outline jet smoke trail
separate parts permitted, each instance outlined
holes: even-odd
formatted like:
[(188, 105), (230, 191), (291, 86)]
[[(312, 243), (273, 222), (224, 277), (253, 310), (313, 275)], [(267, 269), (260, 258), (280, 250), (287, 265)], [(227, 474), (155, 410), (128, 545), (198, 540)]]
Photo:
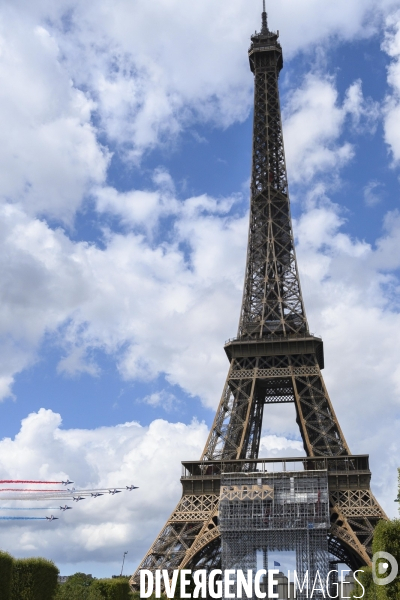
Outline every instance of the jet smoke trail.
[(24, 511), (31, 510), (47, 510), (49, 511), (53, 510), (58, 510), (60, 509), (59, 505), (58, 507), (10, 507), (0, 507), (0, 510), (13, 510), (11, 511), (20, 510)]
[(49, 481), (29, 480), (0, 480), (0, 484), (46, 484), (44, 485), (51, 484), (62, 484), (62, 482), (60, 481)]
[(49, 490), (36, 489), (24, 488), (2, 488), (4, 489), (0, 489), (0, 492), (9, 492), (7, 491), (16, 492), (40, 492), (44, 493), (53, 492), (57, 492), (64, 493), (65, 491), (64, 489), (60, 488), (61, 489)]
[(46, 517), (13, 517), (9, 516), (11, 517), (0, 517), (0, 520), (4, 521), (17, 520), (46, 520)]

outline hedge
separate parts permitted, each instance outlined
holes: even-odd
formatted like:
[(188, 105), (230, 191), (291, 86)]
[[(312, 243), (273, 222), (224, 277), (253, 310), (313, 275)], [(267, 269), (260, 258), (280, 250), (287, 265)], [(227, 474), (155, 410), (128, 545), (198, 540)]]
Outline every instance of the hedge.
[(11, 586), (13, 565), (14, 561), (13, 557), (7, 553), (0, 551), (0, 582), (1, 600), (10, 600)]
[(12, 573), (11, 600), (53, 600), (57, 590), (58, 584), (58, 577), (59, 571), (53, 562), (47, 560), (42, 558), (30, 558), (26, 559), (14, 560), (13, 571)]
[(100, 597), (105, 600), (130, 600), (132, 597), (128, 580), (124, 578), (117, 578), (115, 579), (101, 579), (93, 581), (93, 582), (90, 588), (89, 599), (90, 600)]

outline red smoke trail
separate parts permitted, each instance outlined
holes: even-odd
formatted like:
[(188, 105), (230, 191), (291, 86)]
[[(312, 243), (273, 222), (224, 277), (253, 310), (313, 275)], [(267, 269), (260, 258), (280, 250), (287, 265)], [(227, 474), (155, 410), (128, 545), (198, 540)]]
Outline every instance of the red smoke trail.
[(45, 485), (49, 484), (53, 485), (54, 484), (60, 484), (63, 482), (59, 481), (46, 481), (26, 480), (0, 480), (0, 484), (45, 484)]

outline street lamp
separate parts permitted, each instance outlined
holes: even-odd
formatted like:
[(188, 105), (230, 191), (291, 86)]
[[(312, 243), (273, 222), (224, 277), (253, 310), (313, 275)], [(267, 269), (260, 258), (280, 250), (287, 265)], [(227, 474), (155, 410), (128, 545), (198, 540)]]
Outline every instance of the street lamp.
[(120, 576), (122, 577), (124, 565), (125, 557), (128, 553), (128, 551), (125, 551), (123, 555), (123, 559), (122, 564)]

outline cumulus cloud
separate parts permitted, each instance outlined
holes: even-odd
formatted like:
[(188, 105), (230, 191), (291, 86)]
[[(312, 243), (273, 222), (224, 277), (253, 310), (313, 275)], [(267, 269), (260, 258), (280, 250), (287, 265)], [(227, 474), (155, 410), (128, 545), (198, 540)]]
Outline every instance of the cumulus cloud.
[(290, 457), (303, 456), (305, 455), (303, 445), (301, 441), (287, 439), (287, 438), (274, 435), (269, 435), (265, 436), (262, 436), (260, 440), (260, 456), (271, 458), (282, 457)]
[[(121, 191), (103, 182), (108, 156), (99, 143), (91, 116), (96, 113), (106, 133), (123, 147), (126, 133), (140, 149), (151, 147), (157, 138), (136, 137), (129, 129), (139, 118), (151, 129), (160, 117), (147, 110), (147, 102), (132, 89), (121, 87), (107, 105), (107, 91), (102, 94), (102, 85), (126, 83), (136, 87), (147, 75), (143, 64), (158, 65), (158, 78), (168, 99), (193, 111), (196, 102), (203, 106), (202, 118), (217, 119), (218, 112), (206, 111), (205, 94), (211, 103), (228, 99), (245, 111), (241, 116), (226, 110), (226, 125), (246, 114), (247, 100), (230, 92), (243, 84), (244, 67), (227, 41), (239, 38), (250, 17), (240, 20), (245, 3), (233, 2), (223, 20), (215, 5), (197, 5), (178, 14), (172, 1), (163, 3), (156, 17), (158, 24), (172, 22), (183, 37), (196, 25), (199, 36), (189, 53), (180, 53), (175, 62), (169, 53), (176, 52), (177, 42), (160, 27), (157, 48), (142, 24), (149, 22), (148, 4), (138, 3), (135, 18), (120, 19), (122, 14), (104, 0), (93, 21), (92, 8), (74, 5), (67, 20), (65, 16), (70, 4), (35, 3), (21, 22), (20, 29), (2, 27), (2, 69), (13, 84), (3, 95), (4, 114), (16, 130), (15, 146), (27, 153), (23, 138), (33, 122), (33, 145), (24, 159), (9, 146), (5, 158), (3, 199), (12, 201), (2, 206), (4, 226), (2, 272), (7, 284), (2, 291), (1, 333), (3, 341), (2, 396), (9, 394), (14, 375), (32, 363), (45, 333), (59, 334), (65, 353), (58, 370), (71, 375), (78, 372), (99, 373), (89, 354), (91, 349), (100, 349), (116, 357), (122, 377), (151, 379), (162, 371), (190, 394), (199, 394), (208, 406), (215, 406), (227, 366), (219, 345), (236, 330), (246, 239), (246, 217), (229, 215), (236, 198), (216, 199), (205, 195), (178, 201), (170, 175), (163, 168), (154, 172), (154, 189)], [(310, 182), (321, 173), (334, 172), (351, 159), (355, 150), (341, 135), (347, 118), (358, 128), (377, 121), (377, 106), (364, 98), (359, 80), (350, 86), (341, 104), (332, 78), (309, 73), (300, 89), (289, 95), (285, 123), (286, 149), (292, 182)], [(116, 216), (127, 229), (124, 233), (105, 230), (102, 248), (83, 242), (73, 243), (63, 231), (55, 230), (34, 215), (44, 213), (70, 220), (89, 190), (100, 214)], [(329, 235), (338, 252), (364, 252), (364, 246), (338, 233), (341, 221), (335, 210), (316, 211), (303, 216), (310, 243)], [(347, 2), (336, 14), (330, 33), (335, 32), (345, 15), (353, 10), (352, 34), (360, 33), (362, 19), (376, 5)], [(150, 233), (162, 217), (173, 216), (173, 237), (154, 244)], [(307, 269), (326, 274), (327, 257), (316, 244), (307, 257)], [(218, 69), (209, 69), (209, 55), (200, 54), (195, 74), (192, 69), (193, 53), (199, 44), (209, 52), (223, 52)], [(56, 122), (72, 128), (72, 135), (42, 134), (43, 129)], [(311, 28), (297, 50), (315, 41), (315, 31)], [(396, 53), (395, 38), (389, 36), (386, 41), (393, 57)], [(5, 15), (11, 24), (16, 23), (16, 14), (10, 7)], [(25, 81), (32, 82), (32, 94), (22, 96)], [(287, 3), (294, 10), (285, 17), (289, 27), (298, 8)], [(316, 7), (310, 1), (302, 9), (307, 17)], [(212, 363), (215, 375), (211, 384), (206, 375)], [(320, 228), (320, 217), (329, 221), (331, 229)], [(218, 14), (211, 27), (198, 27)], [(184, 111), (178, 110), (181, 125), (187, 123)], [(108, 111), (120, 124), (109, 124)], [(129, 128), (118, 134), (122, 122)], [(127, 35), (132, 25), (137, 35)], [(236, 26), (226, 27), (229, 18)], [(53, 145), (62, 143), (60, 153)], [(9, 77), (15, 62), (14, 78)], [(125, 108), (117, 102), (129, 102)]]
[(93, 190), (93, 194), (96, 200), (96, 207), (98, 212), (116, 216), (121, 223), (131, 228), (141, 228), (150, 236), (161, 218), (178, 213), (180, 208), (175, 192), (175, 185), (169, 173), (164, 168), (159, 168), (154, 171), (152, 179), (156, 190), (131, 190), (127, 192), (119, 192), (115, 187), (103, 186)]
[[(167, 144), (189, 123), (210, 121), (224, 127), (247, 116), (251, 102), (251, 77), (248, 73), (245, 54), (241, 56), (234, 50), (241, 26), (239, 15), (244, 12), (244, 3), (240, 2), (232, 5), (229, 12), (230, 26), (226, 22), (227, 14), (221, 12), (218, 6), (207, 0), (206, 5), (187, 6), (172, 0), (158, 4), (157, 9), (140, 0), (134, 7), (128, 2), (121, 0), (116, 4), (102, 0), (95, 6), (75, 5), (71, 7), (68, 32), (63, 26), (62, 15), (69, 3), (65, 3), (53, 25), (53, 29), (65, 51), (66, 62), (75, 81), (89, 88), (97, 104), (97, 113), (103, 130), (111, 141), (118, 142), (127, 157), (137, 161), (143, 152), (160, 143)], [(219, 55), (218, 62), (214, 61), (216, 51)], [(215, 68), (208, 68), (212, 61)]]
[[(91, 170), (97, 162), (98, 171), (91, 174), (101, 179), (101, 161), (95, 159), (99, 149), (92, 146), (90, 126), (82, 127), (88, 112), (95, 111), (100, 132), (109, 142), (118, 144), (118, 152), (133, 160), (139, 161), (143, 153), (159, 144), (169, 144), (187, 125), (208, 122), (223, 128), (246, 118), (251, 106), (252, 78), (245, 58), (249, 35), (260, 22), (260, 6), (254, 4), (251, 8), (246, 0), (235, 0), (222, 10), (219, 4), (209, 0), (196, 4), (183, 4), (177, 0), (166, 0), (155, 5), (139, 0), (133, 5), (127, 0), (99, 0), (89, 3), (78, 3), (72, 0), (29, 2), (18, 0), (4, 12), (8, 39), (22, 38), (21, 27), (25, 29), (22, 46), (23, 60), (15, 62), (13, 41), (3, 46), (13, 57), (8, 68), (15, 81), (12, 65), (23, 69), (23, 81), (30, 86), (34, 94), (22, 98), (21, 109), (29, 114), (30, 103), (35, 107), (40, 98), (42, 106), (54, 113), (69, 99), (75, 108), (62, 112), (61, 123), (55, 117), (52, 122), (39, 125), (44, 146), (49, 143), (48, 137), (57, 136), (54, 161), (64, 142), (68, 145), (72, 137), (81, 148), (81, 156), (89, 158)], [(341, 0), (321, 8), (317, 0), (307, 0), (300, 4), (295, 0), (286, 0), (278, 5), (270, 5), (270, 23), (272, 28), (280, 27), (285, 51), (288, 56), (326, 42), (329, 38), (352, 39), (375, 34), (380, 17), (398, 4), (398, 0)], [(43, 74), (35, 78), (35, 67), (31, 72), (27, 67), (34, 66), (39, 60), (55, 94), (50, 99), (40, 91)], [(15, 95), (23, 93), (24, 85)]]
[(355, 150), (352, 144), (340, 139), (348, 117), (353, 128), (360, 133), (365, 130), (373, 131), (376, 126), (380, 113), (377, 103), (363, 97), (361, 81), (357, 80), (347, 90), (342, 104), (340, 105), (334, 78), (326, 75), (309, 73), (305, 78), (302, 85), (290, 94), (283, 113), (286, 155), (290, 179), (295, 184), (309, 184), (316, 176), (323, 174), (331, 179), (337, 176), (339, 169), (349, 162), (354, 156)]
[[(189, 199), (179, 209), (176, 215), (173, 240), (154, 244), (141, 234), (105, 232), (104, 249), (85, 242), (73, 242), (60, 230), (53, 230), (44, 221), (32, 219), (16, 206), (6, 205), (2, 206), (2, 225), (0, 269), (5, 283), (1, 291), (0, 329), (3, 357), (1, 372), (4, 396), (9, 394), (13, 375), (31, 364), (45, 334), (52, 334), (65, 350), (65, 356), (59, 364), (59, 371), (71, 375), (81, 372), (96, 374), (99, 369), (90, 357), (91, 350), (98, 349), (115, 356), (121, 375), (125, 378), (151, 379), (164, 372), (171, 383), (178, 384), (190, 394), (202, 396), (206, 403), (215, 406), (227, 362), (221, 351), (221, 340), (227, 339), (236, 325), (245, 252), (247, 218), (229, 218), (226, 214), (234, 200), (217, 200), (204, 196)], [(143, 192), (132, 196), (131, 216), (135, 211), (141, 211)], [(217, 369), (217, 383), (210, 383), (206, 374), (211, 363)], [(221, 313), (228, 305), (230, 318), (221, 319)], [(117, 207), (120, 214), (125, 219), (124, 204)], [(162, 198), (164, 192), (162, 187), (153, 196)], [(176, 200), (169, 198), (170, 206), (178, 206)], [(121, 195), (115, 192), (110, 201)]]
[(94, 183), (103, 183), (108, 163), (108, 153), (97, 141), (95, 129), (90, 121), (94, 105), (93, 100), (72, 84), (70, 74), (61, 68), (58, 43), (45, 28), (18, 18), (11, 12), (6, 11), (0, 23), (0, 79), (8, 84), (0, 87), (0, 128), (2, 132), (2, 142), (0, 146), (0, 200), (22, 205), (29, 214), (45, 214), (51, 218), (71, 223), (86, 194)]
[(364, 38), (376, 33), (379, 26), (381, 16), (387, 14), (399, 5), (398, 0), (383, 0), (379, 3), (375, 0), (351, 0), (347, 2), (343, 0), (333, 3), (327, 3), (322, 8), (318, 0), (306, 0), (300, 4), (294, 0), (287, 0), (275, 6), (271, 4), (270, 11), (277, 23), (288, 22), (288, 30), (284, 38), (285, 47), (291, 53), (308, 47), (312, 44), (326, 44), (328, 40), (336, 39), (347, 40)]
[[(70, 25), (66, 34), (61, 24), (55, 26), (61, 44), (67, 48), (66, 56), (70, 58), (69, 67), (75, 79), (90, 88), (97, 103), (102, 125), (111, 139), (127, 146), (128, 156), (137, 160), (143, 152), (159, 143), (167, 143), (191, 123), (208, 122), (224, 127), (247, 117), (251, 104), (252, 80), (246, 60), (246, 49), (250, 32), (260, 25), (260, 6), (250, 7), (245, 0), (236, 0), (223, 10), (211, 0), (206, 0), (196, 5), (184, 5), (176, 0), (169, 0), (158, 4), (156, 10), (143, 0), (137, 2), (133, 11), (129, 1), (119, 0), (116, 4), (107, 0), (100, 0), (89, 5), (74, 5), (70, 14)], [(288, 0), (270, 8), (270, 28), (280, 27), (286, 54), (290, 56), (334, 37), (345, 40), (374, 34), (380, 17), (397, 4), (397, 0), (339, 1), (322, 9), (316, 0), (308, 0), (300, 5), (296, 0)]]
[(20, 430), (14, 439), (6, 438), (0, 441), (0, 465), (3, 478), (22, 479), (39, 478), (50, 480), (72, 479), (76, 488), (124, 487), (133, 483), (140, 489), (110, 497), (106, 496), (75, 504), (72, 511), (54, 515), (60, 518), (50, 530), (46, 522), (35, 522), (33, 526), (23, 521), (23, 528), (4, 522), (2, 526), (2, 547), (16, 556), (44, 555), (52, 558), (58, 564), (74, 563), (78, 571), (81, 562), (111, 563), (129, 545), (131, 561), (140, 561), (180, 497), (180, 462), (184, 459), (199, 459), (207, 434), (206, 425), (194, 421), (189, 425), (168, 422), (160, 419), (152, 422), (149, 427), (142, 427), (135, 421), (112, 427), (104, 427), (94, 430), (62, 430), (60, 415), (42, 408), (38, 413), (33, 413), (23, 420)]

